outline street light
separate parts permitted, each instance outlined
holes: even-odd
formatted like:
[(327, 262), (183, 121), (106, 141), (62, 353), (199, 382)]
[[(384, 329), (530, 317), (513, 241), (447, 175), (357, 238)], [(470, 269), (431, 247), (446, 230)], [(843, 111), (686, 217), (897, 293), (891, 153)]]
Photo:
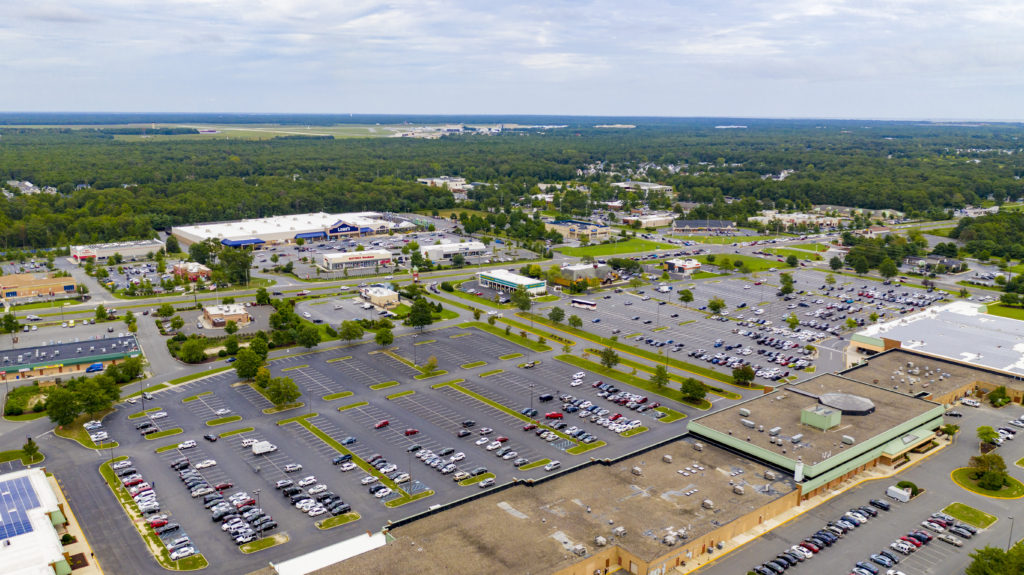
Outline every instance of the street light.
[[(256, 507), (260, 509), (260, 505), (259, 501), (261, 489), (257, 488), (254, 491), (256, 499)], [(258, 527), (257, 526), (259, 538), (257, 539), (262, 539), (263, 523), (260, 523)]]
[(1006, 551), (1009, 552), (1012, 543), (1014, 523), (1014, 517), (1009, 515), (1009, 519), (1011, 523), (1010, 526), (1008, 541)]

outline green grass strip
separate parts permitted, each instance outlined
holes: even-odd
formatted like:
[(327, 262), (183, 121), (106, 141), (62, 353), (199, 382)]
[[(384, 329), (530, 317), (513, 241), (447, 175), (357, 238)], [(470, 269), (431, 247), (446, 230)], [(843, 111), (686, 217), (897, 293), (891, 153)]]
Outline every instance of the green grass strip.
[(242, 544), (239, 548), (242, 553), (247, 554), (253, 553), (285, 543), (288, 539), (279, 540), (283, 538), (272, 536)]
[(279, 406), (272, 407), (263, 409), (262, 412), (264, 414), (270, 415), (304, 407), (306, 403), (300, 402), (296, 402), (294, 403), (286, 404)]
[(545, 344), (541, 344), (535, 341), (524, 338), (517, 333), (511, 331), (507, 336), (503, 329), (481, 322), (467, 322), (458, 325), (457, 327), (464, 328), (475, 328), (486, 332), (521, 346), (537, 352), (542, 352), (549, 351), (553, 349)]
[(438, 341), (435, 339), (429, 339), (431, 340), (418, 341), (413, 344), (416, 346), (424, 345), (428, 344), (435, 343)]
[(524, 471), (530, 470), (536, 468), (541, 467), (548, 464), (551, 460), (546, 458), (537, 461), (528, 463), (518, 468), (519, 470)]
[(437, 389), (451, 385), (461, 383), (466, 380), (462, 378), (457, 379), (446, 382), (439, 383), (429, 386), (433, 389)]
[(394, 508), (434, 495), (434, 490), (426, 490), (411, 496), (407, 494), (401, 497), (389, 501), (384, 505), (389, 508)]
[(660, 412), (667, 414), (665, 417), (658, 419), (659, 422), (666, 423), (670, 423), (687, 418), (686, 414), (680, 412), (665, 406), (660, 406), (654, 410)]
[(344, 357), (335, 358), (328, 360), (327, 361), (328, 364), (347, 360), (352, 359), (352, 356), (342, 356)]
[(488, 472), (477, 476), (468, 478), (461, 481), (459, 483), (460, 486), (467, 486), (476, 484), (486, 479), (497, 477), (492, 473)]
[(953, 502), (941, 511), (963, 522), (979, 528), (987, 528), (997, 521), (997, 517), (962, 503)]
[(464, 369), (470, 369), (487, 365), (487, 361), (476, 361), (471, 363), (462, 364), (460, 367)]
[(590, 444), (580, 444), (567, 450), (566, 453), (573, 455), (578, 455), (597, 448), (605, 446), (607, 442), (601, 441), (597, 441)]
[(241, 420), (243, 416), (237, 415), (230, 415), (227, 416), (211, 420), (205, 422), (205, 426), (212, 427), (217, 426)]
[(416, 390), (405, 390), (389, 395), (385, 397), (386, 400), (390, 400), (409, 395), (414, 394)]
[(160, 390), (168, 388), (168, 384), (160, 383), (142, 390), (137, 391), (121, 399), (133, 398), (141, 396), (143, 393), (148, 392), (152, 393)]
[(326, 530), (353, 522), (359, 520), (361, 517), (359, 513), (355, 512), (351, 512), (331, 517), (315, 523), (318, 530)]
[(339, 407), (337, 409), (339, 412), (344, 411), (351, 409), (368, 405), (368, 402), (364, 401), (359, 402)]
[(988, 497), (996, 499), (1018, 499), (1024, 496), (1024, 484), (1009, 475), (1006, 479), (1007, 484), (998, 490), (990, 490), (980, 487), (975, 480), (970, 477), (974, 474), (974, 468), (964, 467), (952, 471), (950, 475), (953, 481), (961, 487), (972, 492)]
[(422, 373), (418, 375), (414, 376), (414, 379), (419, 380), (423, 380), (443, 375), (449, 373), (445, 370), (438, 370), (428, 373)]
[(491, 370), (480, 374), (479, 377), (484, 378), (501, 373), (505, 372), (504, 371), (503, 369), (494, 369), (496, 370)]
[(623, 437), (629, 437), (643, 433), (650, 430), (647, 427), (641, 426), (626, 431), (619, 434)]
[(159, 439), (183, 433), (183, 429), (179, 427), (160, 431), (159, 432), (144, 436), (144, 440), (150, 441)]
[(24, 454), (23, 450), (11, 450), (0, 452), (0, 463), (11, 461), (18, 459), (25, 465), (31, 465), (40, 463), (46, 458), (41, 452), (36, 454), (36, 456), (33, 460), (29, 460)]
[(161, 411), (164, 408), (158, 407), (147, 409), (144, 411), (137, 412), (129, 415), (127, 419), (134, 419), (143, 417), (147, 414), (151, 412)]
[(156, 449), (155, 448), (155, 453), (162, 453), (173, 450), (177, 449), (177, 442), (176, 444), (168, 445), (160, 447)]
[(309, 367), (309, 364), (301, 364), (303, 365), (294, 366), (282, 369), (282, 372), (286, 372), (307, 368)]
[(653, 332), (658, 332), (663, 331), (669, 329), (669, 326), (658, 326), (660, 327), (656, 327), (651, 330)]
[[(620, 364), (629, 367), (653, 374), (656, 368), (625, 358), (620, 358)], [(738, 400), (743, 398), (740, 394), (711, 386), (706, 386), (708, 392), (729, 399)], [(684, 378), (669, 372), (669, 379), (681, 384)], [(601, 350), (589, 349), (587, 351), (594, 354), (598, 354)]]
[(25, 413), (18, 415), (4, 415), (3, 418), (10, 421), (21, 422), (26, 421), (30, 421), (41, 418), (47, 416), (46, 410), (38, 412)]
[[(603, 345), (624, 353), (637, 356), (659, 363), (665, 363), (679, 370), (706, 377), (726, 384), (733, 385), (731, 377), (716, 371), (669, 357), (661, 356), (648, 350), (631, 346), (625, 343), (566, 326), (555, 326), (546, 318), (536, 315), (531, 316), (537, 321), (590, 341)], [(752, 385), (749, 389), (764, 389), (759, 385)]]
[(612, 369), (608, 369), (598, 363), (570, 355), (558, 355), (555, 359), (599, 374), (647, 391), (650, 393), (689, 405), (695, 408), (705, 410), (710, 409), (711, 403), (703, 398), (700, 402), (690, 402), (683, 399), (677, 394), (669, 395), (667, 392), (671, 391), (668, 387), (660, 388), (652, 384), (647, 380)]
[(510, 353), (512, 354), (507, 354), (499, 357), (500, 360), (509, 360), (518, 358), (523, 357), (523, 354), (519, 353)]
[(171, 386), (192, 381), (214, 375), (234, 368), (231, 366), (223, 366), (221, 367), (215, 368), (200, 372), (184, 376), (165, 382)]
[(466, 337), (471, 335), (473, 334), (467, 333), (457, 333), (459, 334), (454, 334), (449, 336), (450, 340), (451, 339)]
[(182, 401), (184, 403), (188, 403), (196, 400), (203, 396), (212, 395), (213, 391), (205, 391), (198, 394), (184, 398)]
[(330, 401), (339, 399), (351, 396), (354, 393), (350, 391), (345, 391), (337, 393), (330, 394), (323, 396), (322, 400), (326, 401)]
[(394, 386), (399, 385), (399, 381), (387, 381), (389, 382), (384, 382), (371, 385), (368, 387), (372, 390), (378, 390), (388, 388)]
[(219, 435), (220, 438), (224, 438), (243, 433), (246, 433), (254, 431), (254, 428), (250, 427), (244, 427), (246, 428), (241, 428), (227, 431), (220, 434)]

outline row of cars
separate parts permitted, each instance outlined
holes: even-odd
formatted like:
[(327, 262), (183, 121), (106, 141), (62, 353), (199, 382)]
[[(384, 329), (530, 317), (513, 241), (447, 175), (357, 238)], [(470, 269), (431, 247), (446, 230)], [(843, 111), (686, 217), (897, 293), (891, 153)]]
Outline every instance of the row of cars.
[(98, 445), (109, 441), (109, 435), (103, 428), (101, 421), (92, 420), (83, 424), (83, 428), (88, 432), (90, 439), (94, 444)]
[[(889, 503), (873, 498), (868, 505), (853, 508), (834, 521), (828, 521), (824, 527), (771, 559), (753, 567), (752, 571), (758, 575), (778, 575), (803, 562), (811, 559), (816, 555), (835, 544), (848, 533), (877, 516), (880, 510), (888, 512), (891, 508)], [(889, 568), (899, 563), (899, 557), (885, 550), (870, 556), (870, 562), (859, 561), (851, 572), (857, 575), (878, 575), (879, 571), (876, 564)], [(903, 575), (900, 571), (890, 570), (887, 575)]]
[(134, 466), (130, 458), (111, 464), (111, 468), (117, 476), (145, 518), (146, 524), (160, 539), (167, 549), (171, 560), (180, 560), (197, 553), (196, 549), (189, 537), (181, 533), (179, 524), (170, 522), (167, 515), (160, 515), (161, 508), (152, 484), (146, 481)]

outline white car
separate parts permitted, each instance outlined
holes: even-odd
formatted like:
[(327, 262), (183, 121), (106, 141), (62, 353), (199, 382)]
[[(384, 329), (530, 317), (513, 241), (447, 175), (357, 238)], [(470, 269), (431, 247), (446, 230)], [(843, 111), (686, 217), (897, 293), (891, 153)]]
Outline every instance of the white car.
[(168, 413), (161, 411), (156, 411), (158, 412), (153, 412), (148, 414), (148, 417), (152, 420), (160, 419), (168, 417)]
[(327, 486), (324, 484), (317, 484), (306, 491), (310, 495), (314, 495), (325, 492), (327, 490)]
[(503, 455), (502, 458), (504, 460), (510, 460), (518, 456), (518, 452), (514, 451), (510, 451)]
[(170, 559), (175, 561), (194, 555), (196, 551), (193, 547), (189, 546), (182, 548), (170, 553)]
[(577, 372), (577, 373), (573, 375), (573, 379), (577, 379), (578, 380), (582, 379), (586, 377), (586, 373), (584, 372)]
[(411, 477), (408, 473), (401, 473), (401, 474), (396, 477), (395, 477), (393, 481), (397, 484), (410, 481)]
[(374, 483), (378, 481), (378, 477), (370, 475), (363, 478), (360, 481), (362, 485), (368, 485)]
[(345, 472), (350, 471), (357, 468), (356, 464), (350, 461), (348, 462), (343, 463), (340, 467), (340, 471)]
[(390, 473), (396, 471), (397, 469), (397, 465), (395, 464), (388, 464), (380, 469), (379, 471), (384, 474)]
[(465, 459), (465, 453), (461, 452), (457, 452), (451, 457), (450, 461), (452, 462), (456, 462), (461, 461)]
[(222, 408), (215, 411), (215, 415), (222, 416), (227, 415), (231, 413), (231, 410), (226, 408)]
[(111, 467), (112, 469), (117, 470), (125, 468), (130, 467), (132, 464), (131, 460), (123, 460), (113, 464)]
[(299, 471), (303, 468), (301, 464), (296, 464), (292, 463), (294, 464), (289, 464), (285, 465), (283, 470), (288, 473)]
[(315, 476), (311, 475), (304, 478), (299, 481), (298, 484), (299, 487), (303, 487), (314, 484), (318, 481)]
[(107, 432), (100, 431), (102, 432), (90, 433), (90, 437), (94, 442), (107, 439), (109, 437)]
[(495, 441), (486, 446), (486, 450), (491, 451), (495, 450), (501, 447), (502, 443)]
[(484, 445), (490, 442), (490, 439), (485, 437), (479, 438), (481, 439), (476, 440), (475, 445)]
[(194, 464), (195, 469), (202, 469), (210, 467), (217, 465), (216, 460), (211, 459), (207, 459)]
[(307, 318), (311, 318), (311, 314), (308, 312), (303, 312), (303, 317), (309, 319)]
[(187, 449), (196, 447), (196, 441), (192, 440), (188, 440), (178, 444), (177, 447), (179, 449)]
[(392, 493), (392, 489), (384, 487), (386, 488), (377, 491), (374, 495), (377, 499), (382, 498)]
[(576, 379), (578, 380), (574, 380), (570, 383), (570, 387), (577, 387), (581, 385), (582, 384), (582, 380), (580, 380)]
[(318, 505), (309, 510), (307, 514), (311, 517), (315, 517), (323, 514), (328, 511), (322, 506)]

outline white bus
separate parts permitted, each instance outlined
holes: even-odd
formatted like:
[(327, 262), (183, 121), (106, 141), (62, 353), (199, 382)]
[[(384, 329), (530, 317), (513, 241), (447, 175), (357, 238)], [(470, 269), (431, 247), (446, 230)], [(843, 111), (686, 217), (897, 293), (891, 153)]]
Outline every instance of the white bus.
[(573, 307), (591, 310), (595, 310), (597, 306), (596, 302), (580, 299), (572, 299), (570, 305)]

